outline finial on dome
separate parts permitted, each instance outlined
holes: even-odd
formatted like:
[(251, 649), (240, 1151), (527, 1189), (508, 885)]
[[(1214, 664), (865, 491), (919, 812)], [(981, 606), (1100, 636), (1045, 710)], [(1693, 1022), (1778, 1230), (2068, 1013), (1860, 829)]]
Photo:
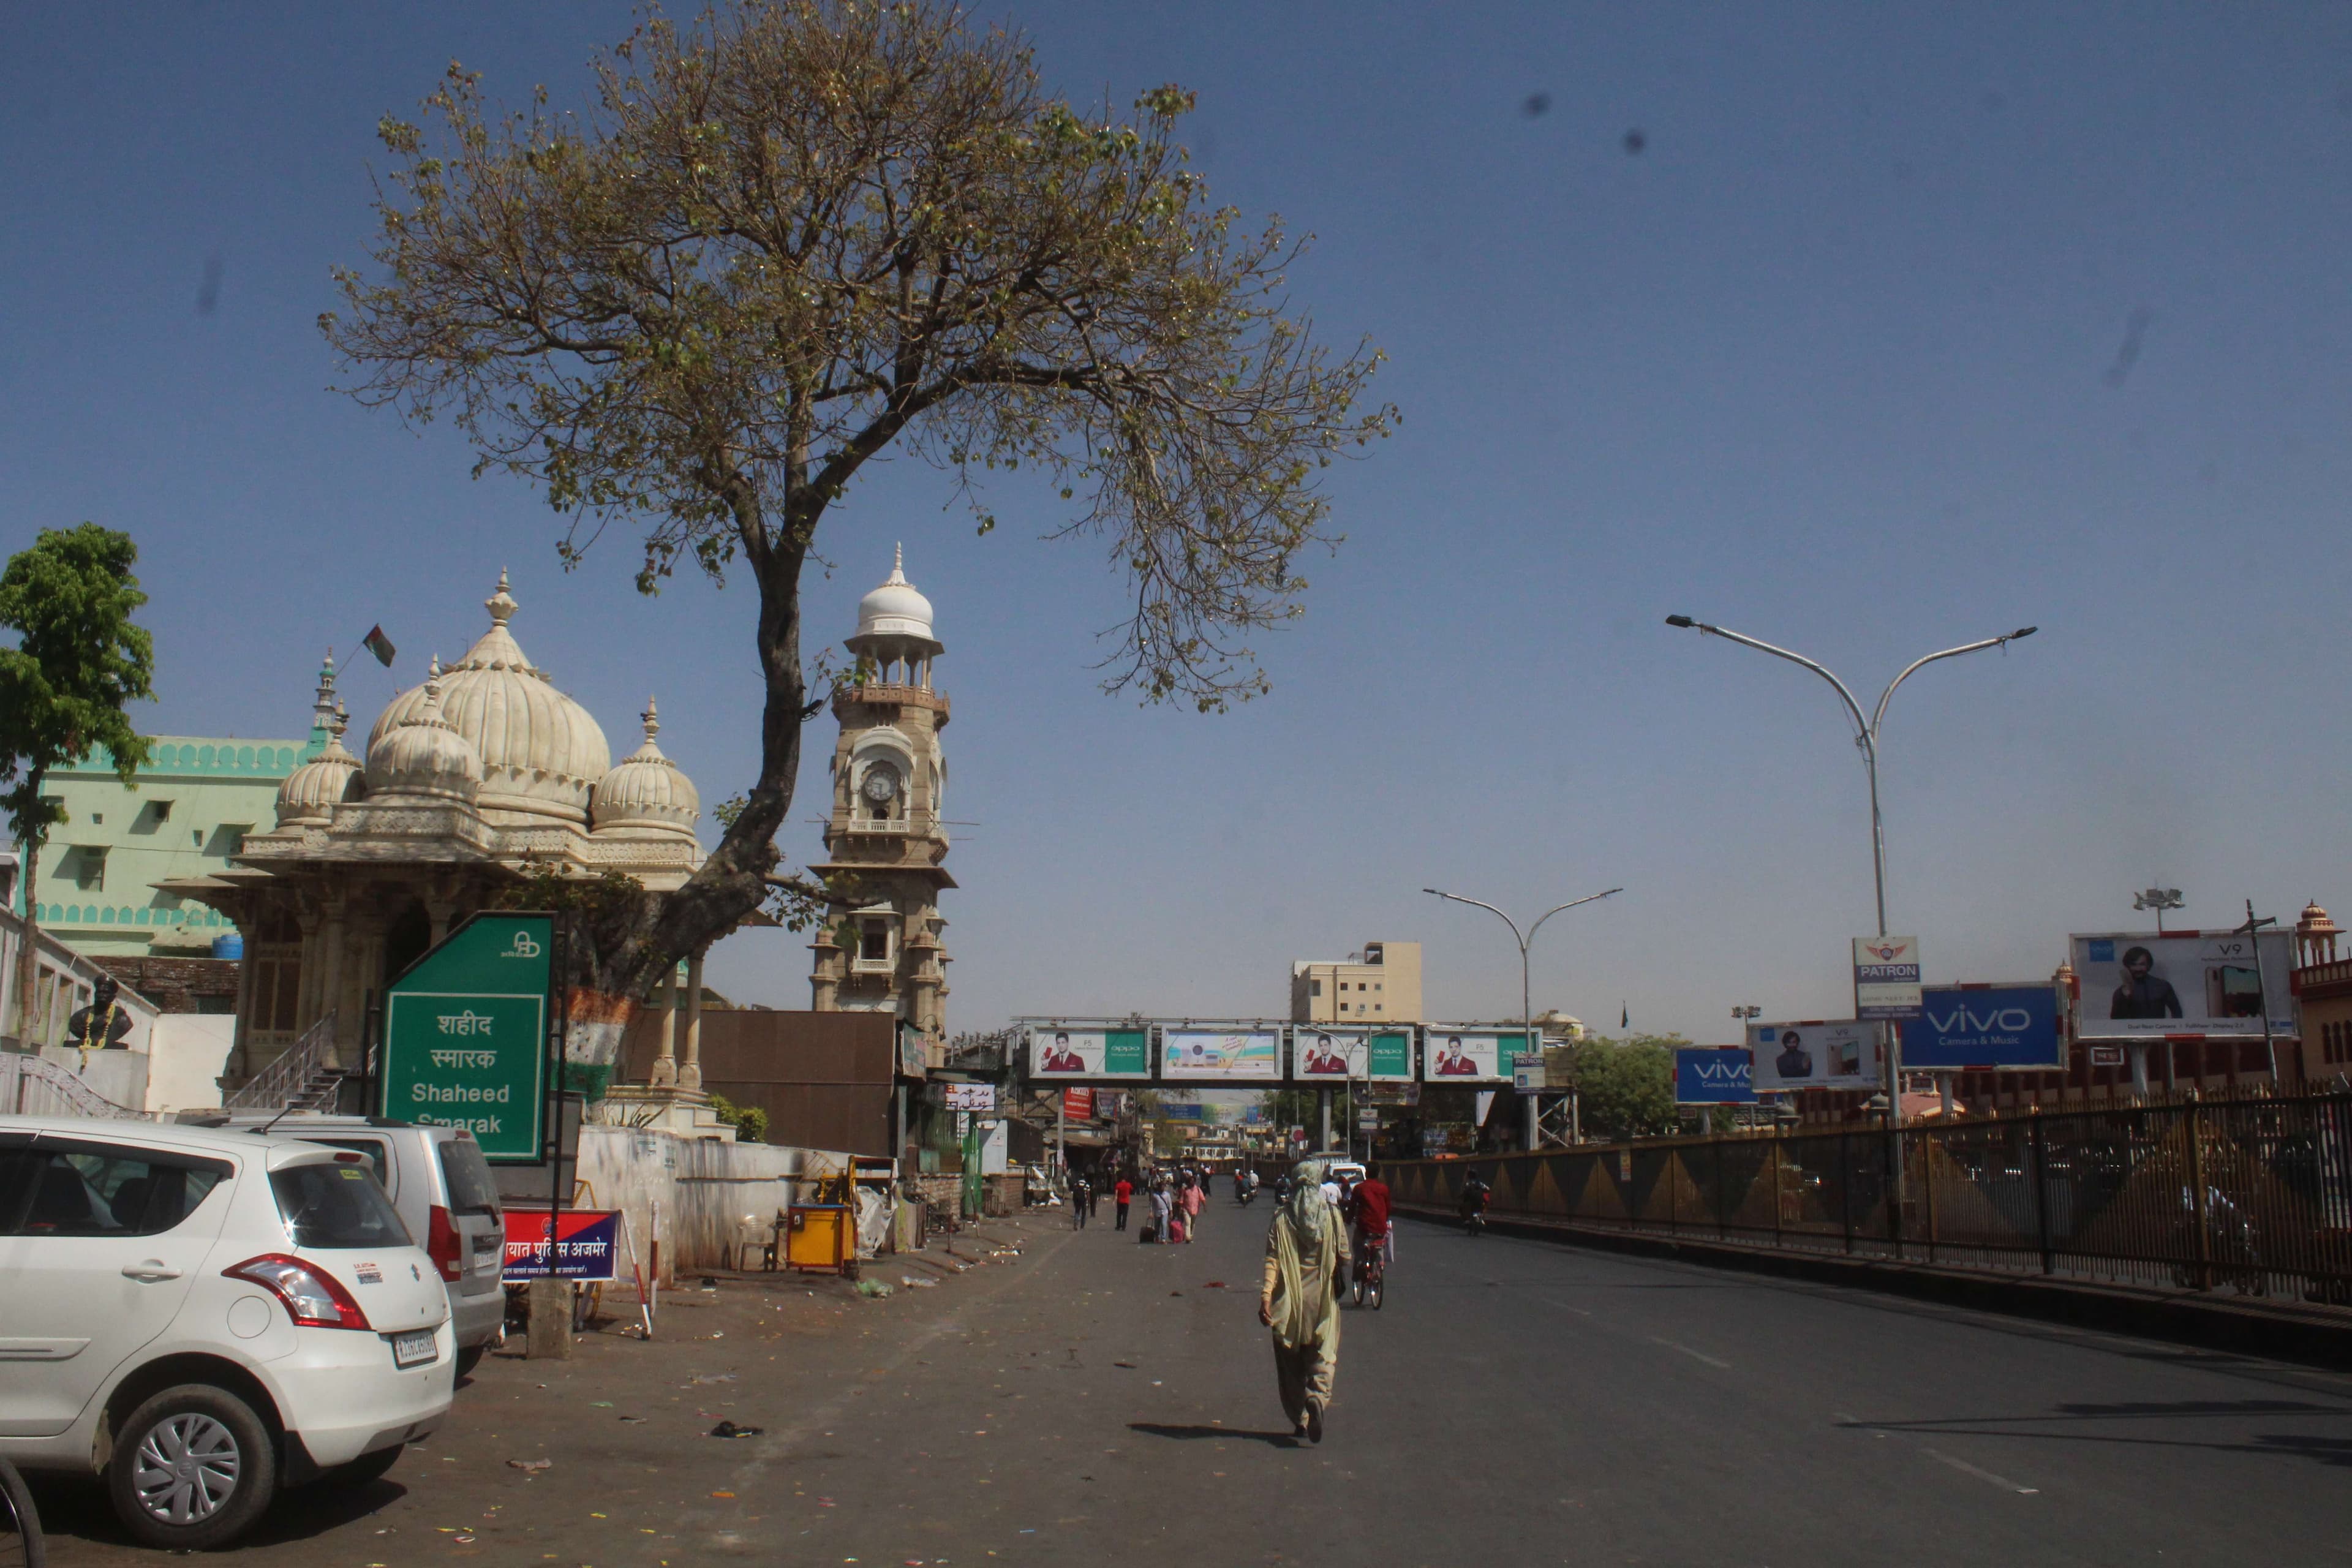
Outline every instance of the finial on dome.
[(903, 573), (903, 542), (894, 544), (894, 567), (890, 578), (887, 580), (887, 584), (907, 585), (907, 581)]
[(640, 715), (644, 724), (645, 736), (647, 742), (653, 742), (657, 735), (660, 727), (657, 716), (657, 708), (655, 699), (649, 694), (647, 708)]
[(509, 581), (507, 570), (502, 567), (495, 594), (484, 603), (495, 625), (503, 626), (520, 606), (509, 592)]

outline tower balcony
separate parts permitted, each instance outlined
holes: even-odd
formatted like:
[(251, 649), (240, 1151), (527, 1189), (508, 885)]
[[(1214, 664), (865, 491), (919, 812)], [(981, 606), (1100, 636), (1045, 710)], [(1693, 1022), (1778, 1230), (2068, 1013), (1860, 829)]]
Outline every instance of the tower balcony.
[(888, 818), (877, 818), (855, 816), (835, 821), (829, 830), (834, 837), (875, 837), (902, 838), (909, 837), (945, 837), (940, 819), (935, 814), (924, 813)]

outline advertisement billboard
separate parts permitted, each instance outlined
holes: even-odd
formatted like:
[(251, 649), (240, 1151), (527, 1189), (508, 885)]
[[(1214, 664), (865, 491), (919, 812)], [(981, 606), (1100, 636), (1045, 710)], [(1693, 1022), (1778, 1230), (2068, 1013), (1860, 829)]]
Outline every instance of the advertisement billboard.
[(1906, 1069), (2053, 1068), (2065, 1066), (2054, 986), (2046, 983), (2013, 984), (1970, 984), (1925, 987), (1921, 1016), (1902, 1025), (1902, 1062)]
[(1853, 1089), (1876, 1087), (1882, 1071), (1874, 1024), (1855, 1020), (1760, 1024), (1750, 1026), (1748, 1034), (1754, 1090), (1760, 1093), (1814, 1088)]
[(1499, 1030), (1433, 1025), (1427, 1027), (1424, 1037), (1423, 1080), (1432, 1083), (1511, 1083), (1515, 1057), (1530, 1053), (1532, 1037), (1521, 1029)]
[(1040, 1079), (1087, 1078), (1150, 1078), (1150, 1072), (1146, 1030), (1142, 1028), (1074, 1028), (1058, 1026), (1033, 1026), (1029, 1032), (1030, 1078)]
[(1367, 1078), (1375, 1082), (1410, 1083), (1415, 1079), (1412, 1036), (1406, 1032), (1375, 1031), (1369, 1039)]
[(1062, 1113), (1065, 1121), (1088, 1121), (1093, 1118), (1095, 1106), (1094, 1091), (1087, 1089), (1066, 1089), (1062, 1091)]
[(1365, 1033), (1303, 1026), (1293, 1029), (1293, 1076), (1296, 1079), (1324, 1081), (1364, 1079), (1368, 1075), (1369, 1038)]
[(953, 1110), (988, 1113), (996, 1110), (996, 1089), (994, 1085), (984, 1083), (948, 1082), (943, 1084), (945, 1108)]
[(1916, 937), (1883, 936), (1853, 939), (1853, 971), (1856, 1017), (1863, 1020), (1907, 1019), (1916, 1016), (1922, 1004), (1918, 945)]
[(2291, 1038), (2296, 1031), (2289, 984), (2290, 932), (2278, 931), (2261, 932), (2260, 966), (2263, 984), (2258, 984), (2255, 937), (2233, 931), (2077, 934), (2072, 938), (2072, 962), (2077, 979), (2076, 1033), (2084, 1039), (2263, 1036), (2263, 990), (2266, 988), (2273, 1032)]
[(1163, 1030), (1162, 1076), (1173, 1079), (1272, 1082), (1282, 1080), (1281, 1035), (1278, 1030), (1235, 1031), (1171, 1028)]
[(1753, 1103), (1756, 1100), (1750, 1050), (1741, 1047), (1677, 1047), (1675, 1052), (1676, 1104), (1725, 1104)]

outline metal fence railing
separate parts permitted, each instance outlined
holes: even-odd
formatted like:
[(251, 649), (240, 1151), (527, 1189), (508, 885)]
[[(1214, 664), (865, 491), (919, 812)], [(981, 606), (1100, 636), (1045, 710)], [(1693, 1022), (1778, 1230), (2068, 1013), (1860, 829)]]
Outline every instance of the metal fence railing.
[(0, 1051), (0, 1113), (41, 1116), (61, 1116), (109, 1120), (157, 1120), (155, 1114), (118, 1105), (85, 1083), (69, 1069), (35, 1055)]
[(1493, 1187), (1490, 1213), (1988, 1269), (2352, 1305), (2352, 1093), (2077, 1109), (1939, 1124), (1669, 1140), (1454, 1159), (1382, 1162), (1382, 1173), (1402, 1203), (1454, 1207), (1469, 1172), (1477, 1170)]

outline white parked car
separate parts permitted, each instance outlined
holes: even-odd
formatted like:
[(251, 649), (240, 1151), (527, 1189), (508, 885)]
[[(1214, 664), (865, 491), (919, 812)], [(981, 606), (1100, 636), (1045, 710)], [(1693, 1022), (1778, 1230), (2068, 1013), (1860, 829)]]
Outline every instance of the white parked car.
[(391, 1468), (404, 1445), (436, 1429), (452, 1403), (455, 1352), (447, 1296), (431, 1258), (414, 1243), (363, 1153), (245, 1132), (59, 1117), (0, 1117), (0, 1452), (22, 1468), (101, 1473), (125, 1529), (152, 1546), (194, 1550), (227, 1544), (260, 1517), (279, 1487), (318, 1479), (372, 1479)]
[(448, 1293), (457, 1352), (456, 1374), (466, 1377), (490, 1347), (503, 1338), (506, 1300), (503, 1285), (504, 1221), (495, 1177), (472, 1133), (460, 1129), (357, 1115), (309, 1112), (278, 1113), (264, 1110), (206, 1118), (183, 1124), (226, 1127), (246, 1131), (266, 1128), (272, 1136), (294, 1138), (364, 1153), (411, 1234), (424, 1245)]

